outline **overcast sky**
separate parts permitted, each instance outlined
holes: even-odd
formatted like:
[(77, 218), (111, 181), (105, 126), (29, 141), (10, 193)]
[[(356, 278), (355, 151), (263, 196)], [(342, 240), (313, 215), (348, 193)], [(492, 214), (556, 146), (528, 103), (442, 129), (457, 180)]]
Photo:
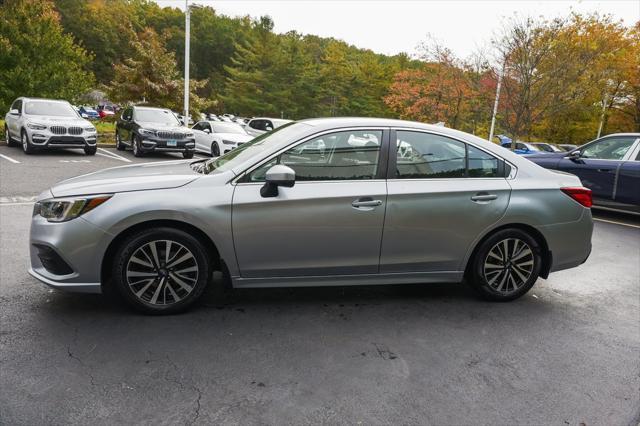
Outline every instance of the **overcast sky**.
[[(232, 16), (249, 15), (255, 17), (267, 14), (273, 18), (276, 32), (295, 30), (304, 34), (312, 34), (340, 39), (356, 46), (387, 54), (403, 52), (414, 54), (416, 46), (430, 34), (460, 57), (466, 57), (478, 47), (489, 44), (493, 36), (499, 32), (502, 20), (515, 15), (550, 18), (566, 16), (573, 11), (584, 13), (598, 12), (612, 15), (629, 26), (640, 20), (640, 0), (526, 0), (479, 1), (463, 0), (451, 1), (387, 0), (383, 1), (361, 0), (296, 0), (188, 0), (192, 3), (211, 6), (221, 13)], [(185, 0), (154, 0), (161, 5), (184, 8)]]

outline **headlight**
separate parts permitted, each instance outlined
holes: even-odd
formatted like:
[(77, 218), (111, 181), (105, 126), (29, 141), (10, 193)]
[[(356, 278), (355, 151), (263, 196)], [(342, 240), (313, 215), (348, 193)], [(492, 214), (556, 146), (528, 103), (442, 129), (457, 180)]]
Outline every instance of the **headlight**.
[(192, 138), (194, 137), (194, 133), (186, 133), (185, 136), (185, 138)]
[(235, 145), (236, 143), (237, 142), (226, 140), (222, 140), (223, 144), (230, 145)]
[(91, 133), (96, 132), (96, 128), (92, 126), (87, 126), (89, 127), (84, 127), (84, 130)]
[(147, 129), (142, 129), (142, 128), (138, 130), (141, 135), (154, 136), (156, 136), (156, 131)]
[(31, 129), (38, 130), (43, 130), (47, 128), (47, 126), (43, 124), (32, 123), (28, 123), (27, 126), (28, 127)]
[(33, 215), (39, 215), (51, 222), (62, 222), (71, 220), (94, 209), (105, 202), (113, 196), (113, 194), (104, 194), (100, 195), (83, 197), (55, 198), (36, 202), (34, 206)]

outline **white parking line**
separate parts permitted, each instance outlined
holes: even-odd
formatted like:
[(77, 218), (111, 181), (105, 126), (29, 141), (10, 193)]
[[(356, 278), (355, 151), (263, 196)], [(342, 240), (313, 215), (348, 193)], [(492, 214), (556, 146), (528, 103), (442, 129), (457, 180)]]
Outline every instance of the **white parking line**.
[(19, 164), (21, 162), (2, 154), (0, 154), (0, 157), (5, 159), (15, 164)]
[(131, 163), (132, 161), (128, 159), (117, 154), (102, 148), (97, 148), (100, 152), (96, 153), (105, 157), (109, 157), (115, 159), (126, 162)]
[(640, 226), (632, 224), (620, 222), (608, 220), (605, 219), (593, 218), (594, 221), (598, 221), (608, 223), (620, 225), (629, 227), (636, 228), (640, 229)]

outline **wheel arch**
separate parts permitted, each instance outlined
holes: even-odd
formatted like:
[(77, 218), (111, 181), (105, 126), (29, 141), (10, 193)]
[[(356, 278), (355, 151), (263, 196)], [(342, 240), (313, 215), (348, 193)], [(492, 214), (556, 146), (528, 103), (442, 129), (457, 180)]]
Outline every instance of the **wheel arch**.
[(220, 256), (218, 248), (208, 235), (203, 231), (194, 225), (174, 219), (161, 219), (159, 220), (151, 220), (138, 223), (127, 228), (121, 231), (109, 244), (102, 259), (100, 274), (101, 282), (103, 287), (110, 281), (115, 254), (127, 237), (133, 234), (144, 230), (161, 227), (167, 227), (181, 230), (197, 238), (200, 242), (204, 244), (207, 250), (207, 257), (210, 259), (213, 271), (218, 269), (223, 261)]
[(520, 223), (508, 223), (492, 229), (477, 241), (471, 253), (467, 258), (464, 273), (466, 278), (469, 273), (474, 259), (478, 250), (482, 243), (497, 232), (507, 229), (518, 229), (527, 233), (539, 243), (541, 250), (542, 263), (540, 273), (540, 277), (547, 279), (552, 265), (552, 255), (545, 237), (540, 231), (531, 225)]

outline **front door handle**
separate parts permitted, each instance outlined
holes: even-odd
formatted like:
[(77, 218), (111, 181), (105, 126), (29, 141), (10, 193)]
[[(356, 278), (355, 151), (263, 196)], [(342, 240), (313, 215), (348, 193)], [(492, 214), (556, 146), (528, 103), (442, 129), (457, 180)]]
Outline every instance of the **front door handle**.
[(485, 193), (479, 193), (471, 197), (471, 200), (475, 202), (486, 202), (491, 201), (497, 199), (497, 195), (493, 194)]
[(382, 205), (382, 201), (380, 200), (375, 200), (370, 197), (364, 197), (356, 200), (351, 203), (352, 207), (357, 208), (367, 208), (367, 207), (371, 208), (376, 207)]

